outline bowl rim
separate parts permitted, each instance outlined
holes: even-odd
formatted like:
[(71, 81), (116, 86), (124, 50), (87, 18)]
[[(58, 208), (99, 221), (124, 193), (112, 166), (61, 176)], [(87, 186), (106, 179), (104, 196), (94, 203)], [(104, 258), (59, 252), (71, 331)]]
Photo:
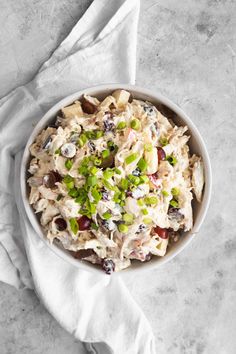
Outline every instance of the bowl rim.
[(198, 130), (195, 125), (184, 111), (179, 106), (156, 90), (152, 90), (138, 86), (129, 84), (105, 84), (92, 86), (88, 88), (80, 90), (64, 98), (51, 107), (38, 122), (32, 131), (26, 143), (22, 157), (20, 173), (20, 182), (21, 196), (28, 220), (39, 237), (51, 250), (61, 258), (80, 269), (83, 269), (92, 273), (104, 274), (101, 270), (87, 262), (76, 259), (57, 246), (51, 243), (46, 239), (29, 203), (28, 200), (25, 176), (27, 170), (27, 166), (30, 155), (29, 151), (29, 147), (35, 139), (38, 132), (51, 117), (63, 107), (70, 104), (84, 94), (91, 94), (96, 91), (102, 94), (117, 89), (123, 89), (136, 92), (137, 94), (147, 96), (151, 99), (159, 101), (172, 110), (184, 121), (191, 131), (191, 135), (195, 137), (201, 147), (204, 164), (205, 183), (203, 200), (200, 208), (198, 220), (194, 223), (193, 228), (186, 237), (185, 241), (173, 253), (168, 255), (168, 252), (163, 258), (158, 258), (158, 262), (147, 262), (138, 267), (139, 268), (130, 267), (119, 272), (114, 272), (113, 276), (121, 275), (125, 276), (135, 272), (143, 272), (148, 270), (157, 268), (174, 258), (188, 246), (198, 232), (206, 216), (210, 202), (212, 187), (212, 173), (210, 161), (206, 146)]

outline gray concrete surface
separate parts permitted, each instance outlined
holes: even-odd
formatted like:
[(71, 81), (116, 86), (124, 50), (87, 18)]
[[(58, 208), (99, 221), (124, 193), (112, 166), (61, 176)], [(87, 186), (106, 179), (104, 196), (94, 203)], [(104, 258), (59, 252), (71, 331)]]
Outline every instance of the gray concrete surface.
[[(236, 240), (235, 223), (236, 201), (235, 197), (236, 187), (236, 121), (235, 112), (236, 88), (236, 1), (224, 0), (188, 0), (184, 2), (172, 0), (144, 0), (142, 4), (140, 17), (137, 71), (137, 84), (147, 87), (157, 89), (179, 104), (189, 115), (202, 133), (208, 147), (212, 163), (214, 179), (212, 201), (207, 218), (197, 238), (182, 254), (159, 270), (146, 273), (126, 280), (131, 292), (149, 319), (154, 330), (159, 354), (236, 354), (236, 276)], [(0, 19), (1, 25), (0, 48), (0, 97), (15, 87), (30, 80), (43, 62), (67, 34), (91, 2), (75, 0), (48, 1), (42, 0), (0, 0)], [(32, 291), (18, 291), (4, 284), (0, 284), (0, 354), (75, 353), (83, 354), (83, 348), (68, 334), (60, 327), (41, 305)]]

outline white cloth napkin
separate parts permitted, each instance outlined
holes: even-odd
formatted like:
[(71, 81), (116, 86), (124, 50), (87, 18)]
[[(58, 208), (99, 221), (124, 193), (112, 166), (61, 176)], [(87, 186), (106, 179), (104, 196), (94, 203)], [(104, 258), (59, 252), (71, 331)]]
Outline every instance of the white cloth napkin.
[(90, 352), (102, 354), (110, 353), (121, 354), (150, 354), (155, 353), (152, 330), (143, 314), (134, 301), (120, 278), (103, 275), (99, 276), (78, 269), (62, 260), (44, 245), (32, 228), (25, 214), (20, 195), (19, 174), (22, 150), (34, 125), (52, 105), (64, 97), (76, 91), (96, 84), (113, 82), (134, 83), (136, 67), (136, 52), (139, 0), (95, 0), (68, 36), (42, 67), (34, 79), (25, 86), (18, 88), (0, 100), (0, 164), (1, 168), (0, 181), (0, 268), (0, 280), (15, 286), (34, 288), (39, 297), (49, 311), (61, 325), (81, 341), (87, 343), (86, 347)]

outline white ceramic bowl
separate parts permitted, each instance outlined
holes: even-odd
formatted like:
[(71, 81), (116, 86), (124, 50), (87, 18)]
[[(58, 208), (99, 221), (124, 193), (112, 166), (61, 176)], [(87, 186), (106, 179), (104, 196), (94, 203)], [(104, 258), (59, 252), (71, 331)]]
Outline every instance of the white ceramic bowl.
[(39, 132), (50, 124), (55, 118), (56, 114), (61, 108), (70, 104), (77, 99), (80, 99), (83, 94), (86, 94), (100, 98), (104, 98), (116, 89), (121, 88), (125, 89), (132, 93), (133, 97), (138, 99), (147, 100), (157, 105), (163, 105), (175, 113), (173, 120), (178, 125), (187, 125), (191, 136), (189, 143), (191, 153), (195, 153), (203, 157), (205, 176), (205, 185), (202, 203), (193, 202), (194, 225), (192, 230), (183, 234), (179, 241), (170, 248), (164, 257), (153, 257), (151, 261), (142, 263), (137, 261), (133, 262), (130, 268), (126, 269), (118, 273), (124, 275), (130, 273), (149, 269), (160, 266), (174, 257), (186, 247), (193, 239), (198, 232), (206, 215), (210, 200), (212, 179), (209, 157), (204, 142), (197, 129), (188, 116), (175, 104), (165, 97), (158, 93), (150, 90), (131, 85), (123, 84), (110, 84), (97, 86), (80, 91), (63, 99), (49, 110), (38, 123), (34, 129), (26, 145), (22, 160), (21, 173), (21, 190), (23, 201), (29, 220), (36, 232), (46, 245), (59, 256), (76, 267), (85, 269), (89, 271), (102, 273), (99, 268), (87, 262), (76, 259), (66, 250), (55, 244), (50, 244), (45, 237), (41, 226), (33, 210), (28, 201), (29, 189), (26, 182), (28, 174), (27, 171), (30, 159), (29, 147), (34, 141)]

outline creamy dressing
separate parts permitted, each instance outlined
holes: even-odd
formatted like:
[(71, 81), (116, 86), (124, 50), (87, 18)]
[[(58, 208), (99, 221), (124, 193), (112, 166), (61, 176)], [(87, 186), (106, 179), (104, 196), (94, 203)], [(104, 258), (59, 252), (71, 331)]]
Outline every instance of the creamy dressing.
[(130, 101), (129, 91), (117, 90), (101, 102), (93, 97), (87, 96), (71, 105), (62, 109), (57, 120), (57, 127), (48, 127), (40, 133), (30, 148), (32, 159), (29, 166), (31, 177), (27, 180), (31, 188), (29, 199), (36, 213), (41, 213), (40, 221), (50, 242), (55, 239), (59, 240), (66, 249), (76, 252), (83, 250), (92, 250), (93, 254), (83, 258), (94, 263), (104, 264), (105, 271), (109, 272), (113, 268), (117, 271), (130, 266), (132, 258), (147, 262), (151, 256), (165, 256), (172, 233), (177, 240), (181, 232), (190, 230), (193, 226), (192, 199), (196, 196), (197, 202), (201, 201), (204, 182), (204, 173), (202, 159), (194, 154), (191, 158), (188, 145), (189, 136), (185, 134), (188, 128), (176, 126), (150, 103), (134, 99)]

